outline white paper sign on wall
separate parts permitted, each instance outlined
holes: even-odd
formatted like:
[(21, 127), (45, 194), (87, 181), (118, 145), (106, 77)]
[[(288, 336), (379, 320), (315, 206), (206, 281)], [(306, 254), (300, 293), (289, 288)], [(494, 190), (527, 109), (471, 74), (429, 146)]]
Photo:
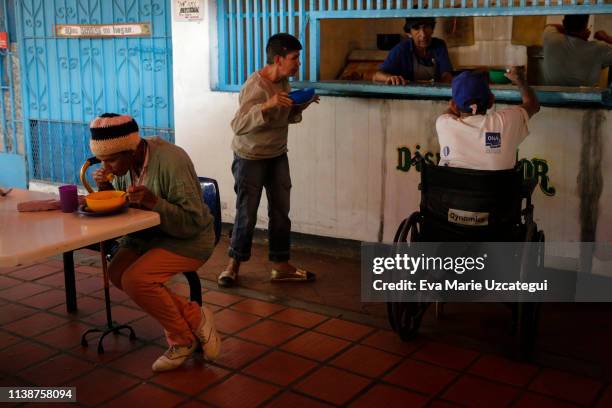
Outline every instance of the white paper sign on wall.
[(188, 21), (203, 20), (203, 0), (175, 0), (175, 21)]
[(140, 37), (151, 36), (151, 23), (129, 23), (127, 24), (59, 24), (54, 26), (56, 37), (91, 38), (116, 37)]

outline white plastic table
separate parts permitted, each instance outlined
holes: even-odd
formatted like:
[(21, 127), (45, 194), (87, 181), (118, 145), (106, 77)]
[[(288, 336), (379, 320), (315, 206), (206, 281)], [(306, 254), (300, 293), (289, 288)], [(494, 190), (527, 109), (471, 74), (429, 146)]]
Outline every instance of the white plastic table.
[[(66, 293), (66, 301), (68, 312), (77, 311), (74, 269), (72, 251), (87, 246), (122, 236), (129, 233), (160, 225), (159, 213), (130, 208), (123, 213), (99, 217), (84, 216), (77, 213), (63, 213), (59, 210), (35, 212), (17, 212), (17, 203), (25, 201), (59, 198), (50, 194), (19, 189), (13, 189), (12, 193), (0, 198), (0, 267), (8, 267), (31, 264), (63, 252)], [(105, 266), (105, 258), (102, 265)]]

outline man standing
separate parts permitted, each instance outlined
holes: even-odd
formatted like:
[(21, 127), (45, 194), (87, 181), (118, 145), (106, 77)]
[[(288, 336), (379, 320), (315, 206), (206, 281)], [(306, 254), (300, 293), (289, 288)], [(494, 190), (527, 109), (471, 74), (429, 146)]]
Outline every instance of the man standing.
[(432, 37), (435, 26), (435, 19), (431, 17), (406, 18), (404, 29), (410, 38), (395, 46), (390, 52), (378, 71), (373, 78), (374, 82), (395, 85), (404, 85), (409, 82), (424, 81), (450, 82), (452, 78), (452, 67), (445, 42), (441, 39)]
[(566, 86), (596, 86), (599, 80), (602, 68), (612, 66), (612, 38), (604, 31), (595, 32), (595, 39), (602, 41), (587, 41), (591, 33), (588, 27), (589, 15), (565, 15), (561, 25), (550, 25), (546, 27), (543, 36), (543, 73), (545, 85)]
[(234, 156), (232, 171), (235, 180), (236, 204), (236, 214), (229, 251), (229, 262), (218, 278), (219, 286), (230, 287), (235, 284), (241, 263), (250, 260), (253, 234), (257, 219), (257, 212), (264, 186), (268, 201), (268, 212), (269, 258), (274, 264), (271, 274), (271, 281), (314, 281), (314, 274), (297, 268), (289, 263), (291, 222), (289, 218), (291, 181), (287, 153), (288, 125), (302, 121), (301, 113), (313, 102), (318, 102), (318, 96), (301, 105), (295, 105), (287, 93), (291, 90), (287, 79), (296, 74), (300, 66), (299, 53), (302, 47), (299, 41), (290, 34), (280, 33), (269, 38), (266, 48), (267, 64), (263, 69), (252, 74), (242, 87), (239, 98), (239, 108), (231, 123), (234, 134), (232, 145)]

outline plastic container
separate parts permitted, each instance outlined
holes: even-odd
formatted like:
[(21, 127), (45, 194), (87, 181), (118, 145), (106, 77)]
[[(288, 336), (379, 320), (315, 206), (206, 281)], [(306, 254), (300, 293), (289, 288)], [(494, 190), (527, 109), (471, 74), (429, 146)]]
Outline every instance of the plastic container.
[(315, 88), (307, 88), (291, 91), (288, 95), (290, 99), (292, 99), (294, 104), (298, 105), (306, 103), (310, 101), (314, 97), (315, 93)]
[(490, 69), (489, 70), (489, 79), (491, 83), (498, 84), (507, 84), (511, 82), (508, 78), (505, 77), (506, 69), (504, 68), (492, 68)]
[(78, 194), (76, 185), (63, 185), (58, 188), (59, 192), (60, 200), (60, 204), (62, 212), (69, 213), (76, 211), (78, 207)]
[(126, 202), (126, 193), (122, 191), (108, 190), (110, 191), (104, 191), (96, 192), (89, 194), (86, 198), (87, 207), (93, 212), (110, 211), (117, 209), (124, 205)]

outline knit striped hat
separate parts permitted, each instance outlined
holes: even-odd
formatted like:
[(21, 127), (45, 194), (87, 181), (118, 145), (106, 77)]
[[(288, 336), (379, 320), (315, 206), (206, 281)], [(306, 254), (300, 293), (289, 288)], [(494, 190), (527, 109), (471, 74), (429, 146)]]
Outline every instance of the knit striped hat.
[(135, 150), (140, 142), (139, 129), (135, 120), (130, 115), (120, 115), (112, 113), (107, 113), (95, 118), (90, 124), (91, 137), (90, 142), (91, 152), (96, 156), (105, 156), (124, 151)]

